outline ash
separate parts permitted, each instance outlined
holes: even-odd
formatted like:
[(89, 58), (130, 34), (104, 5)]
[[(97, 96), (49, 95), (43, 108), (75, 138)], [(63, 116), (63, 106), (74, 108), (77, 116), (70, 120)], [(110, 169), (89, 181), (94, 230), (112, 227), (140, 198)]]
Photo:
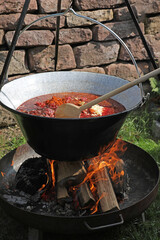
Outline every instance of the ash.
[(86, 214), (86, 210), (78, 210), (78, 211), (74, 209), (74, 205), (71, 198), (68, 202), (61, 204), (60, 204), (55, 200), (54, 200), (47, 202), (39, 198), (35, 195), (36, 196), (32, 196), (23, 192), (24, 191), (19, 191), (14, 189), (12, 190), (6, 189), (3, 195), (3, 199), (12, 205), (13, 205), (23, 210), (44, 215), (57, 216), (81, 216)]

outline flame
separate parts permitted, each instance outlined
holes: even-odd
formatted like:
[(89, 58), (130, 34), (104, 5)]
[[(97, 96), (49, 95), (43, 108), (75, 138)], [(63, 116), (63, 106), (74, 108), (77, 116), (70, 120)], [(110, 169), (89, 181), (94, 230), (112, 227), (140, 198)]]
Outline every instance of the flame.
[(2, 178), (3, 177), (5, 176), (5, 173), (1, 171)]
[[(105, 172), (107, 168), (112, 181), (116, 184), (117, 184), (122, 181), (123, 181), (123, 177), (125, 173), (123, 169), (123, 161), (121, 158), (127, 148), (127, 144), (122, 140), (119, 139), (110, 145), (106, 147), (106, 151), (105, 152), (103, 147), (98, 156), (95, 157), (89, 160), (84, 161), (82, 162), (85, 167), (86, 165), (87, 173), (83, 181), (78, 185), (69, 187), (69, 191), (73, 193), (73, 199), (76, 199), (76, 194), (78, 189), (82, 184), (87, 183), (92, 194), (95, 200), (95, 204), (94, 201), (92, 206), (89, 206), (90, 214), (95, 214), (98, 210), (101, 205), (101, 201), (104, 197), (104, 201), (105, 200), (107, 192), (103, 192), (98, 196), (99, 191), (98, 193), (97, 186), (100, 180), (101, 181), (107, 181), (109, 180), (107, 176), (102, 172)], [(55, 198), (55, 188), (56, 182), (55, 171), (55, 167), (56, 161), (54, 160), (48, 160), (50, 171), (50, 173), (46, 173), (47, 177), (47, 183), (42, 185), (42, 187), (38, 190), (40, 191), (44, 189), (47, 185), (47, 184), (51, 182), (51, 189), (46, 189), (44, 193), (42, 194), (42, 198), (46, 201), (50, 201)], [(78, 200), (76, 200), (77, 205), (79, 208)], [(102, 153), (103, 150), (103, 155)]]
[(92, 215), (98, 211), (98, 207), (99, 203), (104, 196), (106, 195), (106, 193), (102, 193), (102, 194), (97, 201), (94, 206), (92, 206), (90, 210), (91, 210), (91, 215)]
[(41, 188), (38, 190), (39, 192), (43, 190), (46, 186), (46, 184), (43, 184)]
[(38, 191), (40, 192), (41, 191), (48, 185), (49, 181), (49, 177), (47, 171), (45, 174), (47, 177), (47, 181), (45, 185), (44, 183)]
[(14, 164), (14, 161), (12, 160), (11, 166), (15, 165)]
[[(46, 184), (43, 184), (39, 190), (40, 191), (41, 191), (46, 188), (46, 189), (42, 195), (41, 196), (42, 199), (46, 201), (50, 201), (54, 199), (55, 197), (55, 171), (54, 166), (55, 160), (52, 160), (48, 159), (49, 166), (50, 170), (50, 173), (46, 173), (48, 172), (44, 173), (47, 175), (47, 179)], [(51, 189), (50, 187), (49, 189), (45, 187), (50, 183), (51, 185)], [(51, 178), (50, 176), (51, 174)]]
[(55, 176), (54, 163), (56, 161), (52, 160), (49, 160), (51, 172), (52, 182), (52, 186), (55, 187)]
[(111, 176), (112, 181), (117, 182), (120, 180), (121, 176), (124, 176), (124, 172), (122, 169), (122, 171), (117, 173), (115, 170), (117, 165), (120, 161), (123, 161), (120, 158), (124, 153), (127, 149), (126, 143), (123, 141), (119, 139), (117, 140), (116, 140), (112, 147), (105, 152), (104, 154), (99, 157), (96, 157), (99, 159), (95, 159), (99, 162), (99, 161), (103, 161), (103, 166), (108, 168), (110, 176)]
[(89, 184), (90, 190), (94, 197), (95, 197), (96, 203), (90, 210), (91, 210), (91, 214), (93, 214), (97, 212), (99, 203), (101, 200), (106, 194), (107, 193), (103, 193), (101, 196), (97, 197), (97, 193), (96, 184), (100, 181), (107, 181), (109, 180), (104, 178), (106, 177), (102, 177), (103, 175), (98, 174), (103, 171), (104, 171), (104, 168), (107, 168), (109, 172), (111, 178), (114, 183), (118, 184), (121, 180), (121, 178), (125, 175), (124, 170), (119, 171), (117, 172), (115, 168), (123, 162), (120, 157), (122, 156), (127, 149), (126, 143), (120, 139), (116, 140), (112, 147), (108, 148), (107, 146), (107, 151), (102, 154), (101, 155), (101, 150), (99, 155), (93, 158), (88, 161), (89, 165), (87, 169), (87, 174), (85, 178), (81, 184), (78, 187), (82, 184), (86, 182)]
[[(96, 182), (101, 180), (105, 181), (107, 179), (101, 178), (97, 178), (98, 175), (96, 174), (100, 171), (104, 171), (102, 170), (107, 167), (108, 170), (111, 178), (113, 182), (118, 183), (121, 181), (121, 177), (124, 176), (124, 170), (118, 171), (117, 173), (116, 168), (116, 167), (121, 164), (123, 164), (123, 162), (120, 158), (120, 156), (122, 156), (127, 149), (126, 143), (123, 141), (119, 139), (117, 140), (116, 140), (112, 147), (111, 147), (104, 152), (103, 154), (91, 159), (91, 163), (88, 169), (89, 172), (91, 171), (92, 171), (92, 176), (94, 176), (93, 180), (92, 178), (88, 178), (87, 180), (88, 175), (86, 176), (86, 180), (91, 182), (94, 187), (95, 188), (90, 189), (93, 195), (96, 191)], [(98, 206), (99, 201), (106, 195), (102, 194), (97, 201), (96, 205)], [(95, 208), (93, 208), (91, 214), (95, 213), (96, 212)], [(91, 174), (89, 173), (89, 177)]]

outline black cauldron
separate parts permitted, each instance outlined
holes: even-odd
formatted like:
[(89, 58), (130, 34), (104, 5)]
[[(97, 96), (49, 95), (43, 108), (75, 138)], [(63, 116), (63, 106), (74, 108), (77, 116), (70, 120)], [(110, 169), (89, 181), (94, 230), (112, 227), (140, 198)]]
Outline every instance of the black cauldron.
[(6, 84), (2, 88), (0, 94), (0, 101), (2, 106), (12, 112), (14, 116), (19, 124), (24, 136), (31, 147), (39, 154), (45, 157), (62, 161), (74, 161), (81, 160), (92, 157), (98, 154), (100, 150), (106, 146), (114, 140), (128, 113), (139, 106), (143, 100), (141, 93), (141, 89), (136, 85), (112, 98), (125, 106), (126, 110), (120, 113), (107, 116), (83, 119), (59, 119), (34, 116), (19, 112), (15, 109), (24, 102), (31, 98), (46, 94), (60, 92), (82, 92), (102, 95), (115, 89), (127, 83), (128, 81), (117, 77), (94, 73), (76, 72), (65, 71), (63, 72), (52, 72), (42, 73), (20, 78)]

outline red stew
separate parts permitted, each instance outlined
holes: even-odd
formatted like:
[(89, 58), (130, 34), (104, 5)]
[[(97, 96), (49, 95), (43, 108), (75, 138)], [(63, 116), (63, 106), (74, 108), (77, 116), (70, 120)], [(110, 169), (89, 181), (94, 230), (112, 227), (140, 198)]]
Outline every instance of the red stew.
[[(31, 99), (25, 102), (17, 108), (18, 111), (33, 115), (47, 117), (55, 117), (55, 111), (58, 106), (64, 103), (72, 103), (79, 106), (91, 101), (100, 96), (94, 94), (86, 93), (68, 92), (64, 92), (66, 93), (57, 93), (44, 95), (37, 97)], [(96, 117), (114, 114), (125, 110), (125, 108), (123, 105), (112, 99), (107, 100), (95, 105), (92, 107), (81, 112), (80, 118), (85, 118)]]

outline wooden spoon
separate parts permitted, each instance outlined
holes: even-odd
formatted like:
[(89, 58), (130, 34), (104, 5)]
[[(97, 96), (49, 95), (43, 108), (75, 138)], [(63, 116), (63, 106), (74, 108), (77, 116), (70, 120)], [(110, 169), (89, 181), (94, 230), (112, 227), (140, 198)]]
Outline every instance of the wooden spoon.
[(157, 69), (137, 79), (122, 86), (110, 92), (95, 99), (81, 106), (77, 106), (73, 104), (69, 103), (66, 103), (59, 106), (56, 110), (55, 114), (55, 118), (79, 118), (80, 115), (83, 110), (91, 107), (96, 104), (105, 100), (130, 88), (133, 86), (134, 86), (145, 81), (150, 78), (158, 75), (159, 73), (160, 75), (160, 68)]

